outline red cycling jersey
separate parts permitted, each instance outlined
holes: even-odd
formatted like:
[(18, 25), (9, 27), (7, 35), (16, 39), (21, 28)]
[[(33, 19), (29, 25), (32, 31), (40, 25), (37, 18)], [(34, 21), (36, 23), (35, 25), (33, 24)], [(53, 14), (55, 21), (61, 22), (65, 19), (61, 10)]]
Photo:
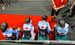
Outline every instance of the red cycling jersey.
[(68, 0), (54, 0), (55, 5), (57, 8), (63, 5), (66, 5), (67, 1)]

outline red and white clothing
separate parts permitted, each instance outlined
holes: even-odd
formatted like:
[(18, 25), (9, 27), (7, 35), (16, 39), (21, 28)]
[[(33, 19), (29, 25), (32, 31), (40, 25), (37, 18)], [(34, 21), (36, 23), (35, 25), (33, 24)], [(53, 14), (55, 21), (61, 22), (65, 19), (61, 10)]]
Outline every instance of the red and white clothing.
[(66, 5), (67, 1), (68, 0), (53, 0), (54, 3), (53, 6), (55, 5), (56, 8), (63, 6), (61, 5)]
[(55, 16), (57, 16), (62, 8), (64, 8), (67, 2), (67, 0), (52, 0), (53, 8), (52, 6), (51, 16), (57, 15)]
[(23, 30), (28, 31), (30, 31), (31, 36), (30, 40), (34, 40), (35, 35), (34, 30), (34, 26), (30, 23), (26, 24), (23, 25)]

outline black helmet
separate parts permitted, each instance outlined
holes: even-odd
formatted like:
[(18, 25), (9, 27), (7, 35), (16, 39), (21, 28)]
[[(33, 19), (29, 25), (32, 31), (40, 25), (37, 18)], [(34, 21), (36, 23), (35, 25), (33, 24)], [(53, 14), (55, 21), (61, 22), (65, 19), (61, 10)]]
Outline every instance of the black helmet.
[(3, 32), (7, 29), (8, 25), (8, 23), (4, 22), (3, 22), (0, 27)]
[(44, 20), (47, 20), (47, 16), (43, 15), (45, 16), (42, 16), (43, 21)]
[(31, 19), (30, 18), (26, 18), (26, 23), (30, 23)]
[(59, 19), (61, 20), (58, 20), (59, 25), (62, 27), (66, 26), (65, 25), (65, 21), (63, 19)]

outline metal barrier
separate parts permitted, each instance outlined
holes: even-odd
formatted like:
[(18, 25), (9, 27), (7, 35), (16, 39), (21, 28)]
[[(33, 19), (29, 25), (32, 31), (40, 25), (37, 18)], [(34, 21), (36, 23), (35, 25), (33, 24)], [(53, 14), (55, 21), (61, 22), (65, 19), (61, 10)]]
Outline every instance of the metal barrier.
[(12, 43), (21, 44), (27, 44), (30, 45), (28, 44), (36, 45), (34, 44), (40, 45), (38, 44), (47, 45), (60, 44), (69, 44), (67, 45), (71, 44), (75, 44), (75, 41), (60, 41), (62, 40), (58, 41), (53, 41), (49, 40), (51, 41), (47, 40), (34, 40), (36, 41), (32, 40), (0, 40), (0, 45), (2, 41), (3, 42), (6, 43), (10, 44), (8, 43), (14, 44)]

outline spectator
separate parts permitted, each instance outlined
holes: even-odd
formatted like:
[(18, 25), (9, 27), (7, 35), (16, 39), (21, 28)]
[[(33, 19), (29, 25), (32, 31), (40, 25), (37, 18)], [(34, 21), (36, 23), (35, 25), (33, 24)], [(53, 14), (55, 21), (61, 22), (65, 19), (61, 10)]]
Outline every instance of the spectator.
[(24, 32), (22, 40), (34, 40), (35, 36), (34, 30), (34, 26), (33, 26), (31, 21), (33, 21), (29, 18), (26, 18), (26, 24), (23, 24), (23, 28)]
[(69, 30), (69, 24), (65, 23), (66, 22), (62, 19), (59, 19), (58, 22), (59, 23), (55, 25), (55, 39), (58, 40), (68, 40), (67, 35), (67, 34)]
[(70, 10), (71, 8), (72, 12), (70, 16), (68, 16), (72, 18), (75, 14), (75, 0), (71, 7)]
[(19, 38), (20, 28), (17, 28), (15, 25), (12, 29), (13, 31), (12, 36), (12, 40), (18, 40)]
[(39, 21), (38, 24), (38, 28), (39, 32), (38, 36), (38, 40), (49, 40), (49, 35), (47, 34), (50, 34), (51, 29), (49, 23), (45, 20), (47, 20), (47, 16), (43, 16), (42, 19), (42, 21)]
[(1, 25), (1, 29), (3, 33), (4, 36), (6, 36), (7, 40), (11, 40), (12, 32), (14, 32), (10, 29), (8, 29), (8, 24), (5, 22), (4, 21)]
[(51, 16), (55, 16), (53, 15), (57, 16), (60, 10), (65, 7), (65, 6), (67, 2), (67, 0), (52, 0), (52, 5), (53, 5), (52, 9)]

